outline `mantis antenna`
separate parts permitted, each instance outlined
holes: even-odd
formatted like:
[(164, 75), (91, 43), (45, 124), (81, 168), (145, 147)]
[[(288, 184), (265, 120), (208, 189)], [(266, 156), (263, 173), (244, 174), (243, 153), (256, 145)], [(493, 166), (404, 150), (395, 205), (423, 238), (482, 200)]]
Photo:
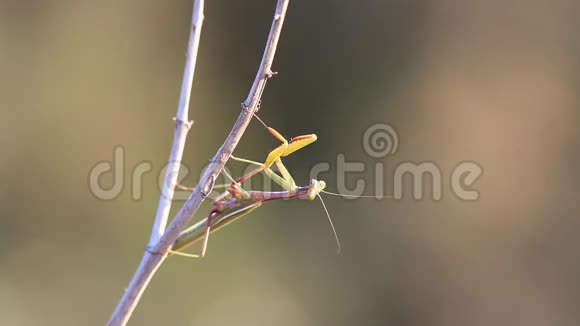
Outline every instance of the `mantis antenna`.
[(320, 200), (327, 216), (328, 220), (334, 234), (337, 246), (337, 254), (340, 254), (341, 250), (341, 245), (335, 228), (327, 208), (322, 198), (318, 193), (317, 196)]
[(337, 193), (330, 192), (325, 190), (321, 190), (321, 192), (326, 194), (331, 195), (343, 197), (348, 198), (374, 198), (379, 199), (390, 198), (394, 198), (394, 197), (389, 195), (383, 196), (362, 195), (349, 195)]

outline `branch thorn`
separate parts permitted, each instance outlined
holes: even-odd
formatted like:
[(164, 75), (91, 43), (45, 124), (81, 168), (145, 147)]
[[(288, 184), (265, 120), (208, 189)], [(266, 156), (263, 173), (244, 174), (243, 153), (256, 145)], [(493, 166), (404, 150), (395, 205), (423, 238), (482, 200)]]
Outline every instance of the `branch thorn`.
[(278, 72), (274, 72), (269, 69), (268, 69), (265, 74), (265, 76), (267, 79), (271, 79), (273, 76), (278, 74)]

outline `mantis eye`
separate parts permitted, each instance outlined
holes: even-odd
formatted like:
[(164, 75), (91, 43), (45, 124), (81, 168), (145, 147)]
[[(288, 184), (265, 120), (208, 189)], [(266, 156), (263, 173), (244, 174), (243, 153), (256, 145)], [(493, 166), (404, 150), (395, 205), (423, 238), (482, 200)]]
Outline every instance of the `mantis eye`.
[(326, 184), (324, 181), (320, 181), (313, 179), (312, 178), (310, 186), (310, 190), (308, 192), (308, 196), (309, 200), (314, 200), (317, 195), (325, 188)]

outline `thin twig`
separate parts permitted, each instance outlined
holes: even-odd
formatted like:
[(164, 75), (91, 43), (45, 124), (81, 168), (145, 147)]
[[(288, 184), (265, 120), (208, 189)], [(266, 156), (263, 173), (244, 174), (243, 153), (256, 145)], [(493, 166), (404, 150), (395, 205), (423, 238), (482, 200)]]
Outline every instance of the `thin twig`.
[[(176, 184), (187, 135), (192, 123), (188, 119), (188, 112), (192, 85), (204, 16), (204, 0), (194, 0), (192, 19), (181, 91), (175, 123), (174, 139), (168, 163), (161, 195), (148, 246), (151, 247), (158, 243), (165, 230), (174, 194), (174, 185)], [(159, 259), (155, 265), (149, 258), (163, 258), (163, 255), (152, 255), (145, 254), (138, 269), (110, 319), (107, 325), (125, 325), (128, 321), (150, 279), (163, 260)], [(147, 277), (138, 279), (138, 275), (150, 275)]]
[(188, 114), (191, 92), (199, 45), (203, 20), (203, 16), (204, 0), (194, 2), (192, 23), (188, 46), (187, 55), (182, 84), (181, 93), (175, 123), (174, 139), (168, 163), (164, 182), (162, 186), (162, 191), (149, 243), (149, 246), (154, 245), (164, 233), (166, 226), (173, 199), (186, 139), (187, 134), (193, 122), (188, 120)]
[[(150, 244), (145, 252), (141, 262), (130, 283), (109, 321), (108, 326), (126, 325), (141, 296), (153, 275), (167, 256), (167, 252), (170, 248), (182, 229), (187, 225), (199, 207), (202, 201), (212, 189), (217, 177), (221, 172), (227, 161), (237, 145), (258, 107), (259, 101), (266, 82), (272, 75), (271, 68), (285, 16), (289, 0), (278, 0), (266, 47), (255, 79), (247, 98), (243, 104), (241, 113), (225, 141), (217, 152), (192, 193), (158, 241)], [(200, 1), (196, 1), (194, 7), (194, 17), (196, 17), (196, 8), (204, 8), (199, 6)], [(195, 20), (192, 24), (192, 34), (196, 27)], [(164, 223), (155, 223), (160, 225)]]

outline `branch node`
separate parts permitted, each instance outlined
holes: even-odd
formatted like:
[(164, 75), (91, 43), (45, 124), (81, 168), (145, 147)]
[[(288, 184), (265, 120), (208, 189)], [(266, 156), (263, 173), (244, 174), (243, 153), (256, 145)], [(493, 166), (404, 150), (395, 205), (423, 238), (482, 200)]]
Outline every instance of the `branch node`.
[(249, 113), (250, 112), (250, 108), (249, 103), (248, 105), (245, 101), (241, 103), (241, 108), (244, 112), (245, 111)]
[(215, 183), (215, 175), (212, 174), (209, 179), (208, 181), (203, 187), (201, 191), (201, 194), (204, 199), (207, 198), (212, 191)]
[(175, 117), (173, 117), (173, 121), (177, 122), (176, 123), (176, 127), (182, 124), (189, 130), (194, 123), (194, 120), (187, 121), (181, 120), (183, 119), (178, 119)]
[(156, 255), (165, 255), (166, 253), (153, 250), (151, 247), (151, 246), (148, 245), (145, 249), (145, 251), (149, 253), (149, 254)]

